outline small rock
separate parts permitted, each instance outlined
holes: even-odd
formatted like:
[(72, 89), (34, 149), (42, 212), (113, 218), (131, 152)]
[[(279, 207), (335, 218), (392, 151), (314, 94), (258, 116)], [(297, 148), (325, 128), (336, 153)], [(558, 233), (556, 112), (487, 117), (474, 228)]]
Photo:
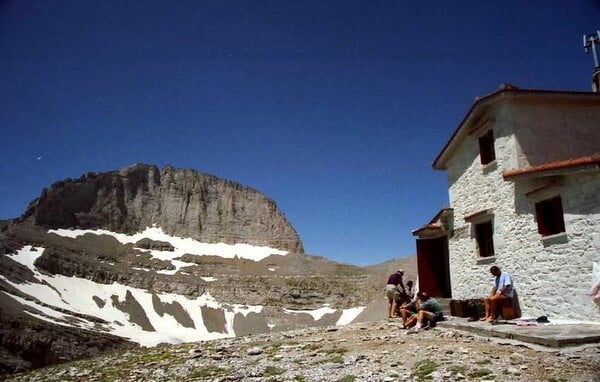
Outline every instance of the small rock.
[(220, 345), (216, 347), (215, 351), (221, 353), (225, 352), (229, 350), (229, 347), (224, 345)]
[(426, 379), (431, 379), (435, 381), (440, 381), (442, 380), (442, 376), (440, 372), (438, 371), (434, 371), (430, 373), (426, 376)]
[(526, 357), (519, 353), (515, 352), (510, 355), (510, 361), (512, 365), (515, 365), (524, 363), (526, 361)]
[(250, 348), (247, 352), (248, 355), (259, 355), (263, 353), (263, 349), (262, 349), (258, 347), (252, 347), (254, 348)]

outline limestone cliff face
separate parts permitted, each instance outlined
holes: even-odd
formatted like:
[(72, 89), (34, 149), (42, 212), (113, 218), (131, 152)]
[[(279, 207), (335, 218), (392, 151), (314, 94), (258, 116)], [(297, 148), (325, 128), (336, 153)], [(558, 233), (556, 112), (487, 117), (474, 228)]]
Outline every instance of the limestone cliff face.
[(69, 179), (58, 182), (42, 192), (41, 196), (32, 202), (21, 219), (42, 227), (53, 228), (102, 228), (118, 232), (133, 233), (155, 224), (171, 235), (194, 238), (203, 242), (245, 243), (255, 245), (264, 245), (303, 254), (303, 246), (296, 232), (277, 207), (274, 201), (254, 189), (226, 180), (187, 169), (178, 169), (168, 166), (159, 170), (156, 166), (137, 164), (120, 170), (103, 173), (88, 173), (75, 180)]

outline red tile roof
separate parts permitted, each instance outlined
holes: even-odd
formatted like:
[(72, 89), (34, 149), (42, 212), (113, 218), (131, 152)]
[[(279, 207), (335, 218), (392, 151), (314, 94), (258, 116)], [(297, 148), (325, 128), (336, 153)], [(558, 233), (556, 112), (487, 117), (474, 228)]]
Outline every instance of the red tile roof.
[(420, 234), (418, 233), (427, 232), (443, 232), (443, 227), (439, 224), (431, 224), (431, 223), (423, 226), (412, 231), (413, 236), (417, 236)]
[(512, 169), (503, 171), (503, 179), (512, 179), (519, 176), (524, 175), (536, 174), (537, 175), (542, 174), (545, 172), (555, 172), (559, 170), (582, 168), (596, 168), (600, 167), (600, 151), (589, 156), (547, 163), (522, 169)]

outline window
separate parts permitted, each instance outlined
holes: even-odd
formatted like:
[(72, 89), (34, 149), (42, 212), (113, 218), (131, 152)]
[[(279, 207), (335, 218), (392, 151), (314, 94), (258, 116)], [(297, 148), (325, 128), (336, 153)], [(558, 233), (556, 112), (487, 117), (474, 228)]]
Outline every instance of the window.
[(494, 256), (493, 231), (492, 221), (488, 221), (477, 224), (475, 224), (474, 229), (475, 237), (477, 244), (480, 257), (489, 257)]
[(478, 255), (481, 258), (487, 258), (495, 256), (493, 238), (493, 226), (494, 216), (493, 209), (489, 208), (481, 210), (469, 215), (465, 216), (465, 221), (471, 223), (471, 236), (475, 239)]
[(538, 226), (538, 232), (543, 236), (547, 236), (565, 232), (565, 228), (561, 197), (557, 196), (536, 203), (535, 206), (536, 217)]
[(481, 164), (485, 165), (495, 160), (494, 140), (493, 131), (489, 130), (488, 132), (479, 138), (479, 148)]

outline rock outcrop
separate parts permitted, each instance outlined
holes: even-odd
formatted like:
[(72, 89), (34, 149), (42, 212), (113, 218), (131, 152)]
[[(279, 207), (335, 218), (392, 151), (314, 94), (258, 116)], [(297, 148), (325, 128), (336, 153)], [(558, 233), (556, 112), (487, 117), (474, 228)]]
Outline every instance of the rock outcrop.
[(187, 169), (177, 169), (167, 166), (159, 170), (155, 165), (137, 164), (120, 170), (103, 173), (88, 173), (77, 179), (69, 179), (57, 182), (42, 192), (41, 196), (32, 202), (20, 219), (47, 228), (60, 228), (105, 229), (116, 232), (133, 233), (154, 225), (160, 226), (169, 235), (194, 238), (202, 242), (242, 243), (274, 247), (296, 253), (303, 253), (302, 243), (295, 230), (276, 206), (275, 202), (256, 190), (237, 183)]

